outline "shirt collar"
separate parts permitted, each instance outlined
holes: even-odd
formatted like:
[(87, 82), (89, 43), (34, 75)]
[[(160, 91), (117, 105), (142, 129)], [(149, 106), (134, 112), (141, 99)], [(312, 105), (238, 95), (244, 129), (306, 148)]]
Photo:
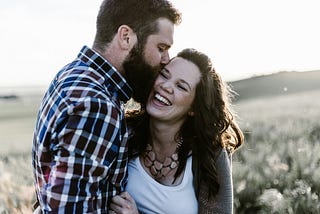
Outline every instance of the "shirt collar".
[(113, 93), (116, 96), (122, 101), (126, 102), (127, 101), (131, 98), (133, 90), (127, 82), (125, 78), (104, 58), (98, 54), (98, 53), (86, 46), (84, 46), (78, 55), (78, 58), (82, 61), (105, 77), (105, 84), (109, 91)]

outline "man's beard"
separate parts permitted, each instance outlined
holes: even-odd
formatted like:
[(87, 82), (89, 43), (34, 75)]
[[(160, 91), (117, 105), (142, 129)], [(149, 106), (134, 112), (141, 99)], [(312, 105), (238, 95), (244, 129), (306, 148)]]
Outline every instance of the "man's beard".
[(154, 80), (161, 68), (161, 66), (152, 67), (146, 62), (143, 56), (143, 51), (138, 48), (135, 45), (132, 49), (123, 64), (124, 69), (126, 77), (126, 79), (133, 90), (132, 96), (135, 101), (140, 103), (143, 106), (145, 106), (150, 92), (153, 86)]

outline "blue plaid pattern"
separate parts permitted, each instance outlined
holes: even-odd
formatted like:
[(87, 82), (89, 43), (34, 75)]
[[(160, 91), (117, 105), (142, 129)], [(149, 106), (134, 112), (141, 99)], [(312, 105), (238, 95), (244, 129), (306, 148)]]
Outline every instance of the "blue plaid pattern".
[(128, 133), (124, 118), (124, 110), (123, 103), (129, 100), (133, 91), (124, 78), (106, 60), (93, 50), (84, 46), (74, 61), (63, 68), (56, 76), (50, 85), (44, 97), (38, 114), (34, 136), (32, 151), (32, 162), (37, 196), (41, 206), (46, 213), (107, 213), (111, 197), (122, 192), (127, 179), (127, 141)]

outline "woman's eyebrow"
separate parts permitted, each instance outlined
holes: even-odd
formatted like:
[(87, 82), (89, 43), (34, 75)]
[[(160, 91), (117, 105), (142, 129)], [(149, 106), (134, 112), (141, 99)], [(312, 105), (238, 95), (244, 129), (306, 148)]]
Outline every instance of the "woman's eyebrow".
[(189, 83), (183, 79), (180, 79), (180, 80), (182, 83), (187, 85), (189, 89), (190, 91), (191, 89), (191, 87)]
[[(189, 89), (190, 91), (191, 89), (191, 87), (189, 83), (183, 79), (180, 78), (179, 81), (184, 84), (186, 84)], [(169, 70), (165, 67), (162, 69), (169, 73), (171, 73), (170, 70)]]
[(162, 69), (166, 71), (166, 72), (170, 73), (170, 71), (165, 67)]

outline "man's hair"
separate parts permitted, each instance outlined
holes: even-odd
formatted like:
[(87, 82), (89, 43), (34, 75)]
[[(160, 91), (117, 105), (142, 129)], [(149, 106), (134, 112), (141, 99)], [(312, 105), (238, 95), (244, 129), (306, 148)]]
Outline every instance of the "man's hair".
[(96, 35), (94, 43), (94, 47), (99, 50), (103, 50), (112, 40), (118, 29), (122, 25), (127, 25), (132, 28), (137, 35), (140, 45), (145, 44), (147, 37), (152, 34), (158, 32), (157, 19), (162, 18), (166, 18), (174, 24), (179, 24), (181, 21), (181, 15), (172, 5), (169, 1), (165, 0), (104, 0), (100, 7), (100, 10), (97, 17), (96, 28)]

